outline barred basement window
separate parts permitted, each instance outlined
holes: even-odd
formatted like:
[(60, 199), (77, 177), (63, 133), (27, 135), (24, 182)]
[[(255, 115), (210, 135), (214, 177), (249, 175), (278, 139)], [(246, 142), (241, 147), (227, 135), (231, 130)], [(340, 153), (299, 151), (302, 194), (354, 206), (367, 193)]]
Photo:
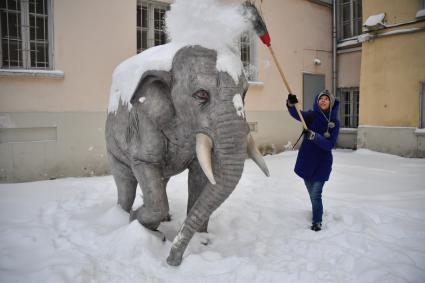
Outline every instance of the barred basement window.
[(358, 128), (359, 106), (359, 88), (339, 88), (338, 91), (338, 96), (340, 100), (340, 121), (341, 127), (348, 128)]
[(338, 21), (338, 40), (340, 40), (356, 36), (362, 33), (362, 0), (341, 0), (337, 1)]
[(165, 12), (169, 9), (169, 5), (163, 3), (151, 1), (144, 1), (138, 0), (137, 9), (137, 54), (151, 47), (164, 44), (167, 42), (167, 37), (165, 31)]
[(51, 31), (49, 18), (50, 12), (50, 0), (0, 0), (0, 7), (1, 36), (0, 55), (0, 68), (9, 69), (51, 69), (52, 62), (51, 45)]

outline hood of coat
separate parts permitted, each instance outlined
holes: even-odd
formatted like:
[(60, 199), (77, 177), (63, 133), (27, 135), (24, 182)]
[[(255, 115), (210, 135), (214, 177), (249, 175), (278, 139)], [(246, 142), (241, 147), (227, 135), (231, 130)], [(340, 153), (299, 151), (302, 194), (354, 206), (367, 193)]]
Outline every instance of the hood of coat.
[[(339, 100), (335, 98), (331, 93), (330, 95), (330, 102), (331, 100), (330, 109), (330, 120), (334, 120), (332, 121), (338, 120), (339, 104)], [(321, 113), (325, 114), (326, 117), (329, 117), (329, 113), (327, 110), (326, 112), (322, 111), (318, 104), (319, 98), (320, 97), (322, 93), (320, 93), (315, 97), (314, 101), (313, 106), (314, 111), (320, 114)]]

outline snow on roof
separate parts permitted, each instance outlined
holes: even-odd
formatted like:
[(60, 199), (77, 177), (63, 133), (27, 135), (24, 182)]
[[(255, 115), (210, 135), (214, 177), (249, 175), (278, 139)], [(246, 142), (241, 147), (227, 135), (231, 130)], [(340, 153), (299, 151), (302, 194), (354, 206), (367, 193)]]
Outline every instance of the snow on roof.
[(421, 9), (423, 10), (419, 10), (416, 14), (416, 18), (419, 18), (417, 19), (421, 18), (425, 18), (425, 9)]
[(171, 70), (172, 61), (177, 51), (184, 46), (191, 45), (198, 45), (217, 51), (217, 60), (216, 64), (217, 70), (227, 72), (237, 83), (243, 69), (238, 46), (239, 39), (244, 32), (252, 29), (252, 25), (248, 18), (244, 17), (242, 11), (242, 6), (238, 4), (223, 4), (216, 0), (176, 0), (166, 15), (166, 28), (170, 43), (150, 48), (137, 55), (129, 58), (118, 65), (113, 74), (108, 110), (109, 113), (117, 111), (120, 101), (131, 109), (130, 100), (144, 72), (148, 70), (158, 70), (167, 71)]

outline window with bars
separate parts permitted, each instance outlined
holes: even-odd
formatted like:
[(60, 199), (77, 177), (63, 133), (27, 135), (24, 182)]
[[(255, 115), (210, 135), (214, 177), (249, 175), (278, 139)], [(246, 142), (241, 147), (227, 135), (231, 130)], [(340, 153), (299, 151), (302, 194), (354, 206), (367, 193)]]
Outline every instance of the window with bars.
[(247, 32), (241, 36), (240, 43), (240, 47), (241, 59), (247, 79), (250, 81), (255, 81), (257, 78), (257, 70), (255, 64), (254, 65), (255, 59), (255, 49), (253, 46), (252, 38), (253, 38), (252, 34), (249, 32)]
[(51, 69), (51, 44), (49, 23), (50, 4), (50, 0), (0, 0), (1, 43), (0, 48), (0, 68), (9, 69)]
[(348, 128), (358, 128), (359, 106), (359, 88), (339, 88), (338, 91), (338, 95), (340, 102), (340, 121), (341, 127)]
[(165, 14), (169, 7), (168, 5), (160, 2), (144, 1), (139, 0), (137, 6), (137, 54), (151, 47), (163, 44), (167, 42), (167, 37), (165, 31)]
[(338, 15), (338, 40), (349, 38), (356, 36), (362, 33), (362, 0), (341, 0), (337, 1)]

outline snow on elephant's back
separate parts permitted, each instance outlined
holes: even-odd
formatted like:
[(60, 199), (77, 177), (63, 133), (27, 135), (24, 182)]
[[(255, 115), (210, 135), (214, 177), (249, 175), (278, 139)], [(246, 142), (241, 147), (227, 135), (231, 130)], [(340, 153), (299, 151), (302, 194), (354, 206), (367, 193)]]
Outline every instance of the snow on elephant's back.
[(192, 45), (198, 45), (217, 51), (216, 67), (218, 71), (227, 72), (237, 84), (243, 69), (242, 63), (240, 59), (239, 40), (242, 34), (252, 28), (251, 22), (243, 15), (242, 7), (237, 3), (230, 4), (217, 0), (199, 0), (195, 1), (183, 0), (176, 0), (166, 14), (166, 30), (170, 43), (153, 47), (125, 60), (117, 66), (113, 73), (109, 99), (108, 112), (112, 113), (117, 111), (120, 101), (131, 110), (130, 100), (139, 82), (145, 71), (150, 70), (170, 71), (174, 56), (178, 50), (185, 46)]

